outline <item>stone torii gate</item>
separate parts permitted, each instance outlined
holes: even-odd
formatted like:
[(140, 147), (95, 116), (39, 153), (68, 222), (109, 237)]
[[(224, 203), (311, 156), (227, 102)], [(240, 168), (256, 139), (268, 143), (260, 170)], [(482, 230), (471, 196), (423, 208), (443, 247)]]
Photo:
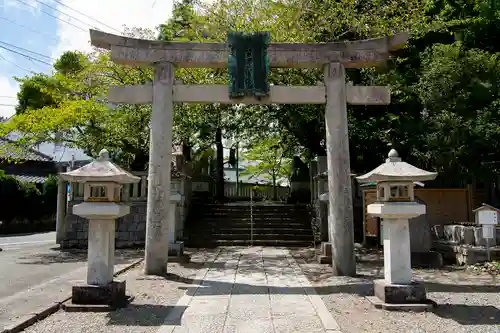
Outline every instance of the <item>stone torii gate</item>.
[(227, 85), (179, 85), (174, 79), (174, 67), (207, 68), (223, 68), (228, 66), (229, 49), (226, 43), (196, 43), (164, 42), (131, 38), (90, 30), (92, 46), (110, 50), (112, 61), (132, 66), (145, 65), (154, 67), (155, 76), (152, 84), (112, 87), (107, 95), (110, 103), (152, 104), (148, 188), (145, 267), (145, 274), (164, 274), (168, 258), (168, 227), (171, 168), (173, 111), (173, 102), (240, 104), (326, 104), (326, 132), (329, 202), (329, 230), (332, 247), (333, 274), (353, 276), (356, 272), (354, 249), (353, 224), (347, 114), (347, 104), (368, 105), (384, 105), (390, 103), (390, 93), (386, 87), (372, 86), (354, 86), (346, 83), (345, 68), (357, 68), (379, 66), (387, 60), (391, 52), (403, 47), (409, 36), (405, 33), (374, 39), (316, 44), (270, 44), (267, 50), (270, 68), (324, 68), (324, 85), (312, 86), (271, 86), (269, 96), (258, 99), (251, 97), (230, 99)]

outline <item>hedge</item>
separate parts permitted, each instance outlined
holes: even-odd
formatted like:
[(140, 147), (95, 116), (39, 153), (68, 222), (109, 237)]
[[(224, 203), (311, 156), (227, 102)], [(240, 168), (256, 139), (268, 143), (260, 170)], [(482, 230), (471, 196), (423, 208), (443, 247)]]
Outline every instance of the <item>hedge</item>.
[(54, 217), (56, 212), (57, 198), (57, 178), (51, 175), (44, 184), (38, 184), (23, 182), (19, 181), (13, 177), (6, 174), (0, 169), (0, 200), (1, 204), (0, 215), (0, 220), (2, 223), (0, 226), (0, 233), (9, 233), (42, 231), (55, 228), (55, 224)]

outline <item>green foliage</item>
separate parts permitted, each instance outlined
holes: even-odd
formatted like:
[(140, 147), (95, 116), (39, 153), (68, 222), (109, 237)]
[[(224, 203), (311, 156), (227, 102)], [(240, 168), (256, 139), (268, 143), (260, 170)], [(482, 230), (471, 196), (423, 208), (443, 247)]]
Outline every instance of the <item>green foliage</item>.
[(499, 108), (500, 104), (500, 59), (498, 55), (477, 49), (466, 49), (460, 41), (450, 45), (435, 45), (427, 50), (423, 56), (423, 70), (417, 87), (420, 99), (426, 111), (425, 116), (425, 121), (428, 125), (427, 136), (423, 138), (423, 145), (430, 163), (438, 168), (444, 174), (448, 173), (457, 175), (466, 179), (472, 174), (477, 175), (483, 179), (487, 179), (494, 176), (500, 169), (498, 162), (500, 157), (499, 148), (500, 130), (497, 125), (500, 120)]
[(53, 65), (54, 69), (60, 73), (65, 75), (73, 73), (77, 73), (83, 70), (87, 64), (87, 59), (85, 55), (81, 53), (77, 52), (68, 51), (63, 53), (59, 59)]
[(254, 143), (243, 155), (246, 160), (257, 162), (257, 164), (247, 166), (245, 171), (241, 174), (249, 174), (258, 177), (263, 177), (270, 180), (272, 185), (275, 187), (275, 200), (276, 198), (276, 187), (281, 185), (284, 180), (289, 180), (291, 176), (291, 161), (290, 156), (287, 156), (286, 151), (280, 141), (280, 137), (276, 135), (260, 139), (260, 141)]
[(47, 106), (48, 107), (55, 106), (57, 103), (53, 96), (44, 91), (44, 87), (51, 85), (50, 77), (44, 74), (37, 74), (31, 77), (26, 77), (17, 81), (20, 83), (20, 90), (17, 95), (18, 100), (18, 104), (16, 107), (16, 114), (22, 114), (27, 111), (40, 109)]
[(4, 224), (1, 229), (9, 229), (9, 225), (13, 223), (26, 221), (36, 222), (52, 216), (56, 210), (57, 184), (55, 177), (48, 179), (41, 191), (34, 183), (29, 183), (21, 182), (6, 174), (0, 169), (0, 199), (3, 204), (0, 213), (0, 219)]
[(20, 106), (17, 115), (5, 124), (1, 124), (0, 135), (5, 135), (12, 131), (20, 132), (23, 136), (19, 143), (29, 147), (38, 142), (53, 142), (61, 140), (68, 146), (82, 148), (89, 156), (96, 156), (102, 148), (107, 148), (118, 162), (137, 170), (143, 170), (147, 167), (149, 152), (149, 122), (151, 105), (126, 105), (112, 106), (107, 103), (107, 91), (112, 85), (141, 84), (152, 79), (152, 70), (142, 68), (134, 68), (118, 65), (111, 61), (108, 52), (96, 52), (84, 55), (76, 52), (66, 52), (54, 65), (59, 70), (50, 76), (38, 75), (19, 79), (22, 88), (19, 94)]

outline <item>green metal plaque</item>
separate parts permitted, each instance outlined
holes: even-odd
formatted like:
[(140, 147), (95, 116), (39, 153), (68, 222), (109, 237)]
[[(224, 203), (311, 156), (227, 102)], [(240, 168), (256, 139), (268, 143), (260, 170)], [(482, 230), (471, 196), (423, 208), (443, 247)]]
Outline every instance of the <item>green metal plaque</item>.
[(268, 72), (269, 74), (269, 60), (267, 52), (269, 44), (270, 36), (269, 32), (244, 33), (238, 32), (229, 32), (228, 37), (229, 57), (228, 62), (228, 66), (230, 81), (229, 92), (230, 98), (241, 98), (247, 96), (253, 96), (259, 98), (269, 95)]

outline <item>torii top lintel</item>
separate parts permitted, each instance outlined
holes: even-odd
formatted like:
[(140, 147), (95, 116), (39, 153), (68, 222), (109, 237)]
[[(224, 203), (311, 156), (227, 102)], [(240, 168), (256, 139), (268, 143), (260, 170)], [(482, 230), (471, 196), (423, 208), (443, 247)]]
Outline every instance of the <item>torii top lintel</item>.
[[(408, 33), (400, 33), (392, 36), (365, 40), (335, 42), (318, 44), (292, 43), (270, 43), (268, 53), (271, 67), (294, 68), (317, 68), (329, 63), (335, 62), (343, 64), (347, 68), (357, 68), (378, 66), (387, 60), (391, 52), (401, 48), (408, 41)], [(111, 59), (118, 63), (132, 65), (144, 65), (162, 62), (170, 62), (179, 67), (204, 68), (223, 68), (227, 66), (228, 54), (228, 46), (224, 43), (201, 43), (167, 42), (132, 38), (90, 29), (91, 42), (93, 46), (111, 50)]]

